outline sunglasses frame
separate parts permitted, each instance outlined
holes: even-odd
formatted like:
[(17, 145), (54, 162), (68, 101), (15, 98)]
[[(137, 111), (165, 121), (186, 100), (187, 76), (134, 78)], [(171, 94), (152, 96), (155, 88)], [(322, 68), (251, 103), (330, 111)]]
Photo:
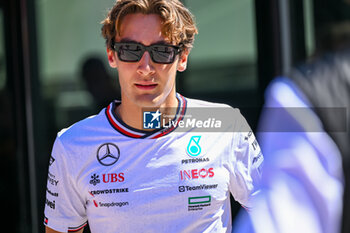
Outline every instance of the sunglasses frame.
[[(168, 44), (161, 43), (153, 44), (146, 46), (141, 43), (135, 42), (113, 42), (112, 47), (115, 52), (117, 52), (118, 57), (121, 61), (126, 62), (132, 62), (130, 63), (138, 62), (140, 61), (145, 51), (147, 51), (150, 55), (151, 58), (154, 63), (161, 64), (172, 64), (175, 60), (176, 56), (182, 52), (183, 48), (183, 44), (180, 44), (179, 46)], [(164, 46), (171, 47), (175, 49), (175, 53), (173, 59), (169, 62), (158, 62), (154, 60), (153, 56), (153, 52), (155, 52), (151, 49), (155, 46)], [(128, 61), (124, 59), (123, 60), (120, 56), (119, 50), (121, 46), (126, 45), (131, 45), (129, 44), (141, 46), (140, 47), (141, 49), (141, 54), (138, 60), (132, 61)]]

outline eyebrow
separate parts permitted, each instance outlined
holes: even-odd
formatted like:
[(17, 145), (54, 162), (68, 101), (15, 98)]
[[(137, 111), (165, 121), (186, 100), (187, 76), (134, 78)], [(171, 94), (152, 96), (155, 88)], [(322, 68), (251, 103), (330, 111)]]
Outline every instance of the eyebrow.
[[(129, 42), (136, 43), (144, 44), (138, 41), (133, 40), (129, 38), (124, 38), (119, 41), (123, 43)], [(157, 41), (151, 44), (151, 45), (156, 44), (168, 44), (167, 42), (163, 40), (158, 40), (160, 41)]]

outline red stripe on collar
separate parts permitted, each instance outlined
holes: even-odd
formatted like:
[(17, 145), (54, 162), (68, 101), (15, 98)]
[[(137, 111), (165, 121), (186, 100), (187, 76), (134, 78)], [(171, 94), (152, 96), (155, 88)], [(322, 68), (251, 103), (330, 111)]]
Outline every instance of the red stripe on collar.
[(177, 93), (176, 96), (179, 101), (178, 111), (180, 112), (176, 120), (176, 122), (172, 127), (154, 131), (148, 131), (134, 130), (129, 127), (118, 118), (115, 114), (115, 109), (117, 105), (116, 102), (113, 102), (107, 107), (105, 112), (108, 120), (112, 127), (123, 135), (134, 138), (142, 138), (155, 139), (166, 135), (170, 133), (176, 129), (178, 125), (178, 122), (182, 120), (185, 114), (187, 105), (187, 100), (181, 95)]

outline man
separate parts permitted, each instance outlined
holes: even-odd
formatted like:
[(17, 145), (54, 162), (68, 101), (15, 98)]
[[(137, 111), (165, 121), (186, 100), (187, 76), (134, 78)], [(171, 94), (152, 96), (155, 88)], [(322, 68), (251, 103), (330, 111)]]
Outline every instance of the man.
[[(186, 98), (176, 93), (175, 84), (176, 71), (185, 71), (189, 53), (197, 30), (190, 12), (178, 0), (119, 0), (113, 7), (103, 22), (102, 33), (106, 40), (108, 60), (111, 67), (118, 69), (122, 101), (114, 101), (97, 115), (86, 119), (60, 132), (55, 142), (50, 162), (44, 224), (48, 232), (82, 231), (88, 220), (91, 232), (113, 233), (120, 232), (229, 232), (231, 228), (230, 203), (230, 192), (243, 206), (250, 207), (249, 199), (256, 192), (255, 185), (260, 176), (259, 169), (263, 159), (257, 143), (246, 122), (237, 110), (230, 109), (235, 117), (223, 132), (200, 132), (195, 130), (203, 124), (182, 128), (181, 121), (190, 116), (191, 108), (228, 108), (228, 106), (210, 103)], [(164, 118), (169, 125), (152, 129), (145, 122), (145, 118), (151, 125), (161, 116), (173, 116)]]

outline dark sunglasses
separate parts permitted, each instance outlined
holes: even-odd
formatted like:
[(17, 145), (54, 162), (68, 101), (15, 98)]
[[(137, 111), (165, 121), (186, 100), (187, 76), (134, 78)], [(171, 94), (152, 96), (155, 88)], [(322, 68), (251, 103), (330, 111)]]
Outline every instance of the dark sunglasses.
[(148, 51), (153, 62), (161, 64), (170, 64), (174, 62), (176, 55), (180, 53), (183, 49), (182, 45), (178, 46), (166, 44), (154, 44), (147, 46), (140, 43), (134, 42), (114, 42), (113, 47), (114, 51), (116, 51), (119, 59), (124, 62), (136, 62), (140, 61), (145, 51)]

